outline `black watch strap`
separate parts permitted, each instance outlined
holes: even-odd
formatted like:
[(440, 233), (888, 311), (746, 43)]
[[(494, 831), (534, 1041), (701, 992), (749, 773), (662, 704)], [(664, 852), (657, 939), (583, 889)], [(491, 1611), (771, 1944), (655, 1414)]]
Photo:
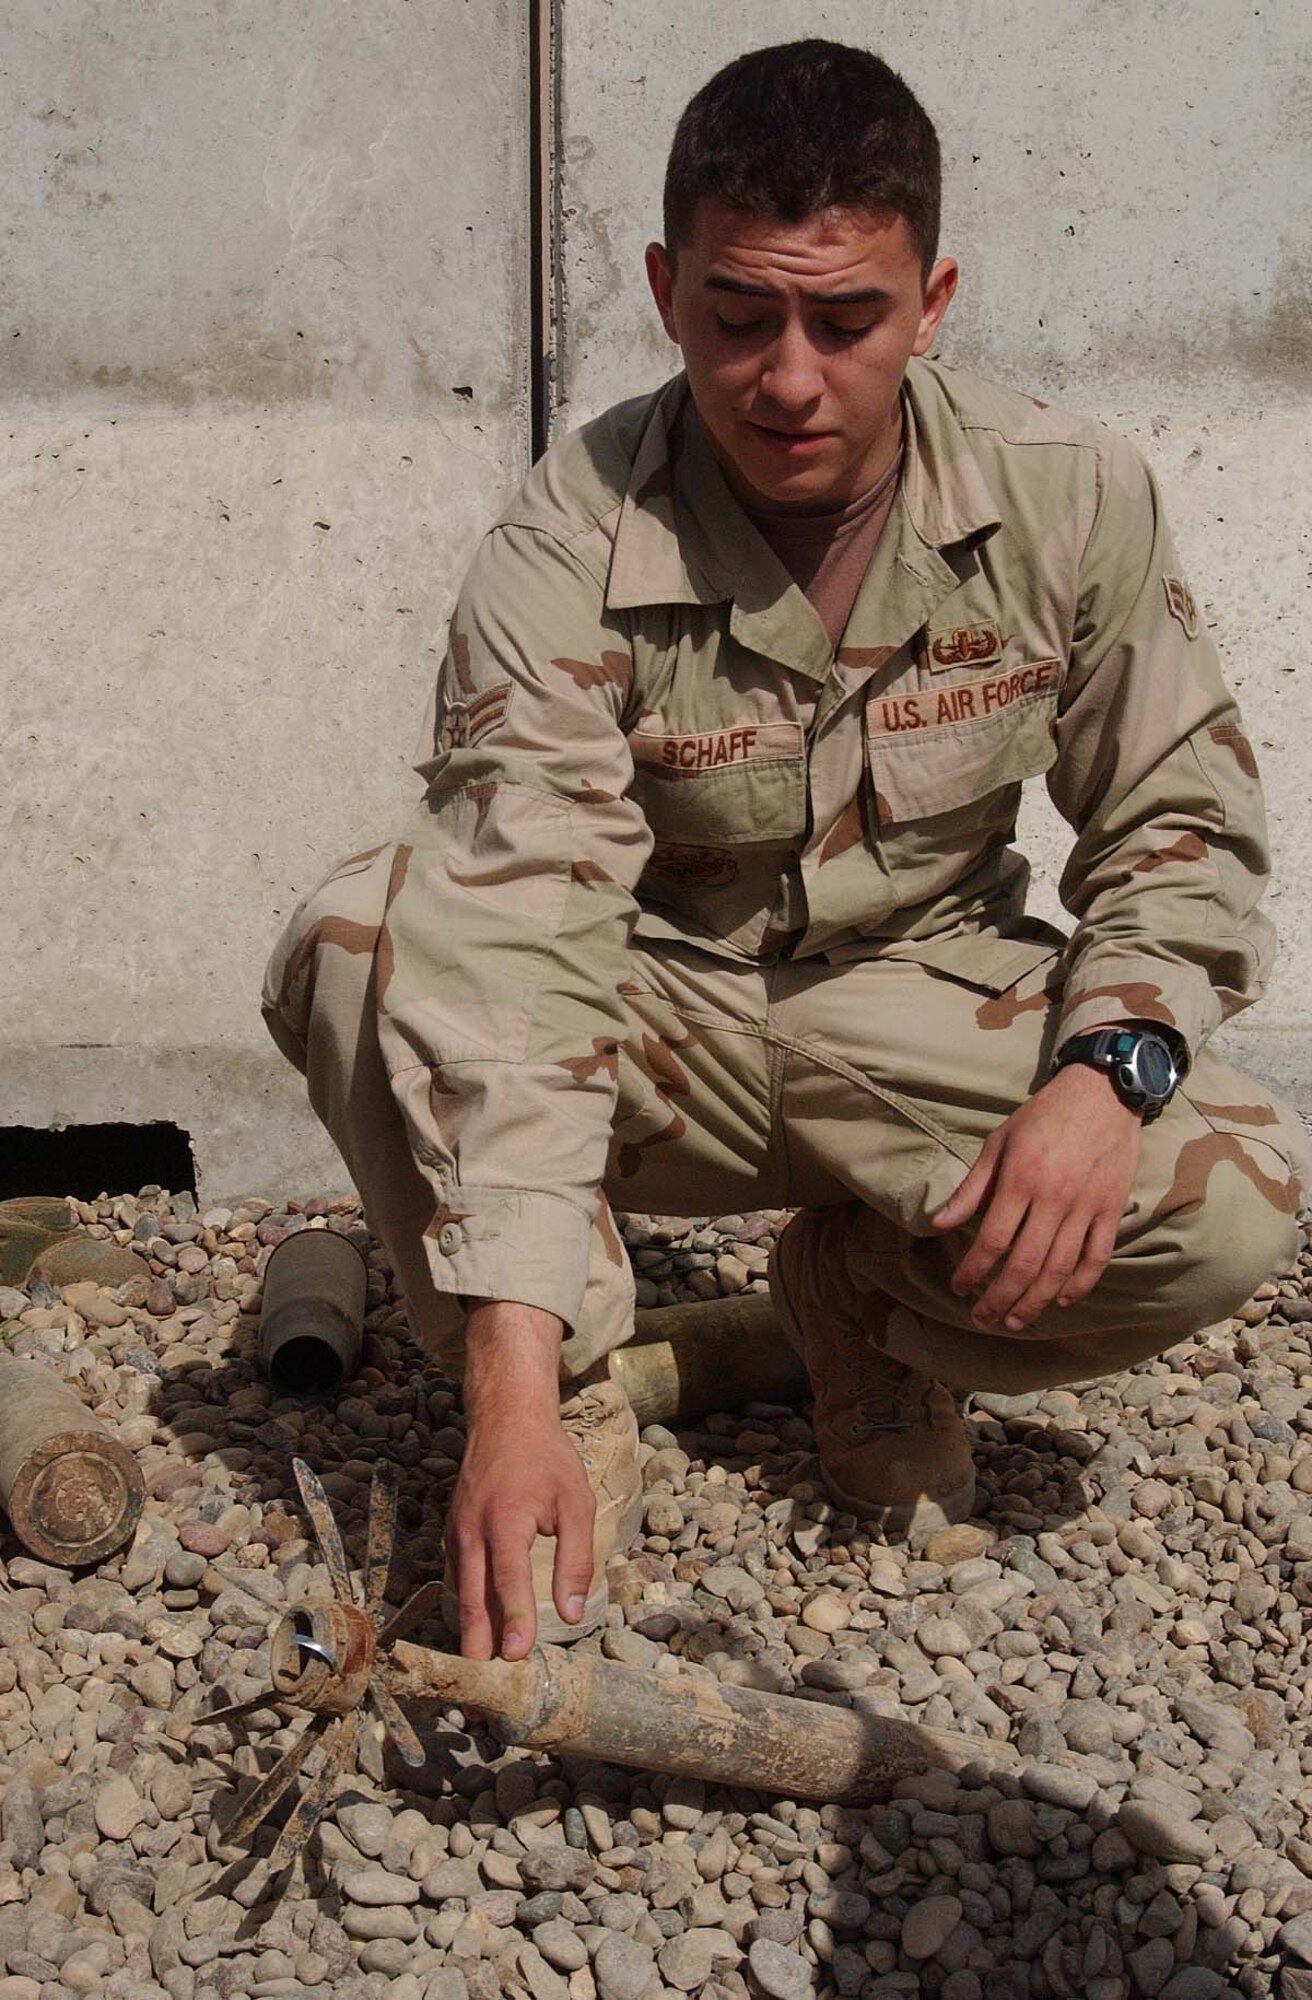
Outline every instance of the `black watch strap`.
[(1188, 1069), (1188, 1054), (1182, 1038), (1162, 1031), (1157, 1023), (1130, 1021), (1072, 1037), (1059, 1051), (1053, 1065), (1054, 1071), (1073, 1063), (1086, 1064), (1105, 1072), (1122, 1102), (1149, 1122), (1165, 1108)]

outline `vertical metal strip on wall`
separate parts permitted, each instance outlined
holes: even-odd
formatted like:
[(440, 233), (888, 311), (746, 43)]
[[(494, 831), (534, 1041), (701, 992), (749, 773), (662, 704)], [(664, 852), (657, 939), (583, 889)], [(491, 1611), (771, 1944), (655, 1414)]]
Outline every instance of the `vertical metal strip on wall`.
[(530, 160), (530, 283), (531, 287), (530, 450), (534, 462), (547, 449), (557, 406), (562, 277), (560, 260), (561, 226), (558, 159), (561, 95), (561, 55), (560, 14), (563, 0), (530, 0), (529, 26)]

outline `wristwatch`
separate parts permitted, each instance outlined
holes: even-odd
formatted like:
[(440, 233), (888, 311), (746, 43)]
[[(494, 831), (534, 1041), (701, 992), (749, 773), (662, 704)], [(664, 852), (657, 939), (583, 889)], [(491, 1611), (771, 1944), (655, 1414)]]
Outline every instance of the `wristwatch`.
[(1183, 1039), (1154, 1023), (1130, 1021), (1114, 1028), (1110, 1027), (1075, 1036), (1064, 1044), (1054, 1060), (1053, 1073), (1071, 1063), (1081, 1063), (1105, 1071), (1123, 1104), (1140, 1113), (1145, 1124), (1159, 1116), (1190, 1069), (1188, 1051)]

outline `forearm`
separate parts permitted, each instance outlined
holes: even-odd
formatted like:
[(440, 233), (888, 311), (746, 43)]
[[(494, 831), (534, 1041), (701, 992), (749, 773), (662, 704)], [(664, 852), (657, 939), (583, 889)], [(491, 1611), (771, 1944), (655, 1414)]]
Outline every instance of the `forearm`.
[(559, 1404), (559, 1362), (565, 1326), (559, 1317), (540, 1308), (507, 1301), (479, 1301), (468, 1313), (464, 1396), (470, 1426), (519, 1424), (522, 1420), (556, 1412)]

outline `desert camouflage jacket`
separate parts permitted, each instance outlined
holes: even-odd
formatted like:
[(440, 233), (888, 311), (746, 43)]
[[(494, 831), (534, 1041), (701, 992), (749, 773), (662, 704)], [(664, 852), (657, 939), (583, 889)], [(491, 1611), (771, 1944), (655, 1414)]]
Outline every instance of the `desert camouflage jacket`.
[(1011, 846), (1022, 781), (1040, 774), (1075, 836), (1060, 892), (1073, 918), (1060, 1037), (1120, 1017), (1171, 1023), (1193, 1047), (1262, 989), (1270, 927), (1254, 910), (1268, 867), (1262, 802), (1253, 754), (1174, 553), (1153, 479), (1133, 449), (1109, 431), (952, 369), (913, 361), (905, 384), (906, 452), (898, 497), (835, 655), (816, 615), (735, 501), (702, 436), (683, 381), (614, 409), (551, 449), (477, 552), (458, 602), (418, 764), (429, 791), (406, 835), (387, 922), (389, 975), (380, 998), (383, 1046), (419, 1163), (453, 1226), (444, 1283), (465, 1296), (524, 1298), (573, 1319), (583, 1287), (588, 1229), (609, 1140), (628, 938), (680, 940), (739, 959), (913, 955), (945, 970), (982, 966), (995, 990), (1034, 959), (1017, 941), (1029, 868)]

